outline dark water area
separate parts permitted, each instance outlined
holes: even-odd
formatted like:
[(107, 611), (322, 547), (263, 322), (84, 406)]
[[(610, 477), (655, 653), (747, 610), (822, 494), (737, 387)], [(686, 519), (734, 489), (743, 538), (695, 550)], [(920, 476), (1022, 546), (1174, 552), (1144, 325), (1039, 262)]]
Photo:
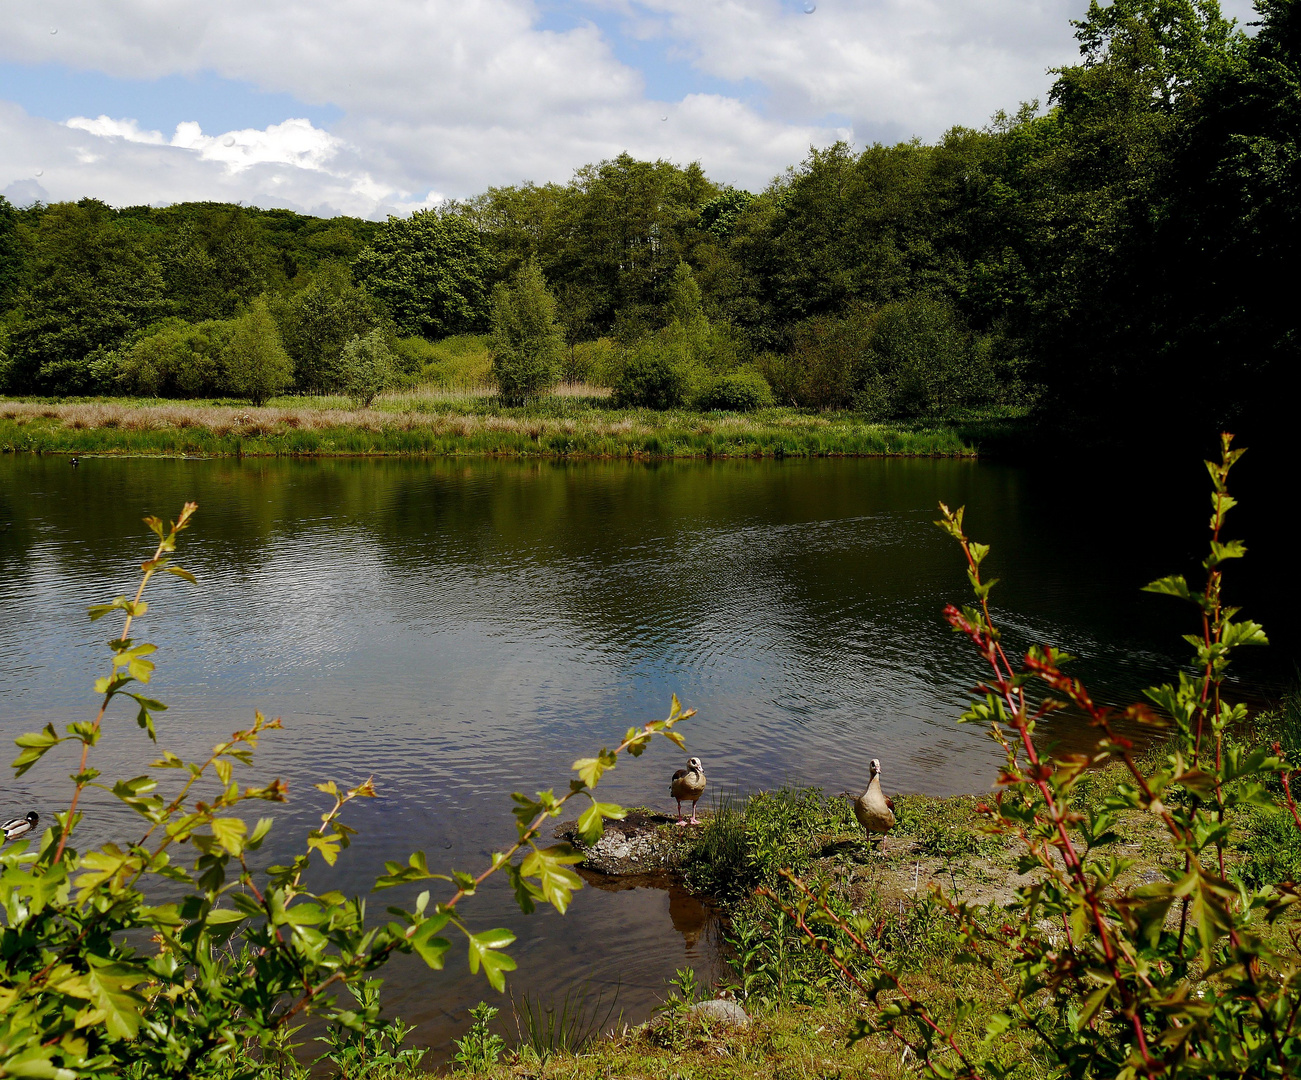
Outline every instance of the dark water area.
[[(93, 715), (92, 681), (104, 670), (104, 624), (89, 624), (84, 607), (127, 591), (148, 545), (142, 515), (173, 516), (188, 498), (201, 508), (179, 556), (202, 584), (161, 581), (136, 636), (160, 646), (152, 692), (171, 706), (160, 719), (160, 743), (183, 755), (199, 754), (261, 710), (286, 724), (263, 740), (251, 778), (286, 777), (292, 794), (262, 855), (267, 863), (286, 858), (323, 809), (312, 782), (374, 779), (381, 796), (348, 814), (360, 835), (332, 873), (317, 872), (313, 886), (365, 892), (385, 862), (422, 848), (435, 868), (477, 870), (514, 836), (509, 793), (565, 786), (572, 761), (616, 740), (629, 724), (665, 716), (671, 693), (699, 712), (682, 730), (708, 770), (711, 796), (797, 782), (834, 792), (863, 787), (870, 758), (882, 758), (887, 790), (939, 794), (988, 790), (998, 759), (982, 733), (955, 725), (967, 688), (982, 674), (975, 654), (942, 623), (943, 604), (969, 595), (960, 552), (933, 524), (937, 501), (966, 506), (969, 533), (992, 545), (995, 611), (1013, 648), (1047, 641), (1080, 657), (1076, 669), (1100, 700), (1124, 704), (1186, 660), (1191, 614), (1174, 601), (1138, 591), (1152, 577), (1194, 568), (1204, 546), (1205, 478), (1190, 469), (1186, 491), (1131, 468), (1065, 478), (1055, 469), (949, 460), (585, 463), (333, 459), (320, 461), (120, 459), (0, 456), (0, 738)], [(676, 969), (690, 964), (705, 979), (718, 969), (718, 924), (711, 909), (686, 893), (649, 882), (605, 882), (578, 893), (568, 915), (520, 916), (504, 888), (487, 888), (466, 910), (475, 927), (508, 926), (519, 935), (514, 990), (558, 999), (576, 980), (614, 987), (629, 1021), (645, 1019)], [(386, 972), (386, 1011), (418, 1025), (415, 1037), (442, 1058), (476, 1000), (498, 997), (457, 958), (440, 974), (404, 957)], [(668, 777), (685, 757), (666, 743), (618, 767), (601, 786), (608, 799), (669, 810)], [(0, 815), (60, 809), (72, 763), (51, 754), (40, 768), (0, 786)], [(123, 708), (93, 761), (108, 777), (137, 775), (156, 754)], [(1263, 650), (1239, 667), (1238, 693), (1260, 702), (1280, 693), (1293, 673), (1287, 650)], [(124, 830), (134, 815), (102, 796), (89, 799), (81, 846)], [(1062, 715), (1044, 738), (1083, 746), (1090, 733)], [(371, 911), (414, 899), (415, 888), (372, 897)]]

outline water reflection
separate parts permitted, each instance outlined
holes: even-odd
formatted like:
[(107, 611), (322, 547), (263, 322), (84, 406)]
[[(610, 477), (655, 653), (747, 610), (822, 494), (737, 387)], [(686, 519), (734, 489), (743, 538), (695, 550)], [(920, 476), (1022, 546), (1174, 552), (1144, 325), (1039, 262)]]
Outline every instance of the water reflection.
[[(1188, 548), (1183, 520), (1156, 519), (1108, 546), (1080, 533), (1054, 478), (971, 461), (616, 462), (580, 464), (379, 460), (273, 461), (114, 460), (0, 456), (0, 564), (8, 602), (0, 608), (0, 736), (85, 716), (105, 634), (85, 621), (85, 604), (123, 592), (144, 548), (140, 516), (175, 512), (187, 498), (201, 504), (181, 560), (201, 577), (202, 588), (163, 582), (139, 631), (160, 646), (156, 694), (171, 705), (161, 729), (170, 749), (197, 754), (261, 709), (286, 721), (259, 749), (258, 776), (284, 775), (294, 795), (261, 855), (279, 861), (320, 813), (310, 783), (327, 777), (349, 784), (374, 774), (381, 796), (349, 818), (362, 832), (329, 885), (361, 891), (388, 860), (420, 847), (444, 867), (476, 868), (512, 837), (508, 793), (563, 785), (573, 760), (614, 739), (628, 724), (664, 715), (671, 692), (700, 710), (685, 732), (717, 792), (805, 781), (832, 791), (862, 788), (871, 756), (883, 758), (893, 787), (938, 794), (987, 788), (996, 752), (979, 734), (952, 723), (979, 672), (975, 658), (938, 615), (968, 588), (957, 551), (932, 525), (937, 501), (967, 505), (970, 532), (995, 545), (986, 567), (1003, 581), (994, 596), (1012, 648), (1047, 640), (1083, 658), (1077, 669), (1101, 700), (1122, 702), (1183, 657), (1181, 612), (1173, 602), (1137, 591)], [(578, 977), (619, 984), (628, 1019), (643, 1019), (677, 967), (708, 965), (713, 931), (682, 893), (639, 885), (616, 891), (583, 889), (567, 917), (519, 918), (505, 889), (486, 889), (472, 910), (476, 926), (508, 925), (520, 935), (518, 990), (562, 991)], [(390, 1008), (422, 1026), (418, 1037), (442, 1046), (485, 988), (460, 965), (440, 977), (406, 961), (389, 972)], [(682, 760), (665, 744), (609, 774), (610, 799), (668, 810), (667, 778)], [(155, 751), (124, 713), (97, 752), (104, 773), (134, 776)], [(39, 801), (70, 769), (53, 755), (17, 787), (6, 784), (4, 809), (54, 811)], [(120, 831), (132, 816), (119, 805), (91, 798), (83, 843)], [(1046, 735), (1079, 739), (1077, 722), (1063, 716)]]

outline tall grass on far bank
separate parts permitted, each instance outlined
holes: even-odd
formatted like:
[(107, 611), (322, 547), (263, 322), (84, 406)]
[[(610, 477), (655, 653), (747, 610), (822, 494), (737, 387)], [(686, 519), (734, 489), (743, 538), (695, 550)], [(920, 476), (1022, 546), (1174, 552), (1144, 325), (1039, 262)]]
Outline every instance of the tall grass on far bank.
[(596, 395), (550, 397), (524, 408), (505, 409), (493, 398), (474, 396), (452, 401), (429, 392), (392, 395), (369, 409), (338, 408), (332, 399), (283, 399), (258, 409), (241, 402), (135, 402), (113, 399), (54, 402), (10, 401), (0, 402), (0, 450), (13, 452), (196, 455), (209, 456), (446, 455), (620, 458), (842, 456), (972, 456), (975, 450), (951, 427), (945, 425), (872, 423), (853, 413), (821, 414), (786, 408), (747, 414), (608, 409)]

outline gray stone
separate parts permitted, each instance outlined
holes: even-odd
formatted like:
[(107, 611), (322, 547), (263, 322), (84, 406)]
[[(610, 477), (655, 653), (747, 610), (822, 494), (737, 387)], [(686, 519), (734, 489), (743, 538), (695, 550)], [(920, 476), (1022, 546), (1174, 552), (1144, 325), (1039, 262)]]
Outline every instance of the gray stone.
[(751, 1021), (741, 1006), (734, 1001), (725, 999), (711, 999), (699, 1002), (691, 1006), (689, 1011), (710, 1021), (736, 1027), (747, 1027)]
[(565, 822), (556, 828), (555, 835), (572, 843), (584, 856), (583, 865), (586, 869), (613, 876), (656, 874), (677, 869), (683, 838), (669, 816), (631, 810), (625, 819), (605, 822), (603, 835), (589, 848), (578, 838), (576, 821)]

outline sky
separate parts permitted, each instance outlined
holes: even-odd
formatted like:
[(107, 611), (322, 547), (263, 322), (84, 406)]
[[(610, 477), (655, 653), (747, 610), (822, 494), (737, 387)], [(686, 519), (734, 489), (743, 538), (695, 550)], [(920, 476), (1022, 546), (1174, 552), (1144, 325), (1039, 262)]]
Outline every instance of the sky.
[[(712, 180), (758, 191), (815, 146), (936, 139), (952, 125), (983, 126), (996, 111), (1048, 96), (1052, 69), (1078, 57), (1070, 20), (1083, 14), (1086, 0), (221, 0), (0, 0), (0, 189), (16, 206), (93, 196), (118, 206), (205, 199), (376, 218), (415, 211), (502, 185), (568, 180), (577, 167), (628, 152), (639, 158), (700, 163)], [(1247, 0), (1227, 0), (1224, 12), (1247, 21)]]

